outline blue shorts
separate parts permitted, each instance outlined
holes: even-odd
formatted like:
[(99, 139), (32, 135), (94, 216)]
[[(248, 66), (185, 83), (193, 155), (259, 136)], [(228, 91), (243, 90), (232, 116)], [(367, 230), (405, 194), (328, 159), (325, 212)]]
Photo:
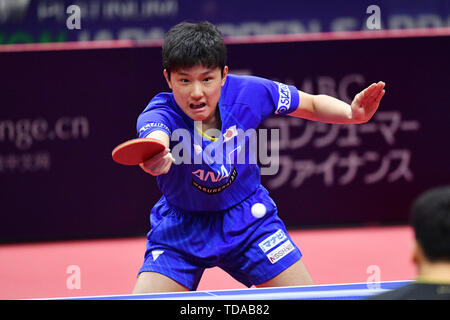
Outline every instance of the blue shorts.
[[(248, 287), (268, 281), (286, 269), (301, 258), (302, 254), (288, 234), (284, 224), (277, 214), (277, 207), (265, 188), (260, 186), (250, 197), (228, 210), (220, 212), (202, 213), (188, 213), (175, 209), (168, 204), (164, 197), (159, 200), (150, 213), (151, 230), (147, 235), (147, 246), (144, 262), (138, 273), (150, 271), (163, 274), (191, 290), (196, 290), (205, 268), (218, 266), (237, 280)], [(268, 211), (263, 218), (255, 218), (251, 213), (251, 206), (256, 203), (263, 203)]]

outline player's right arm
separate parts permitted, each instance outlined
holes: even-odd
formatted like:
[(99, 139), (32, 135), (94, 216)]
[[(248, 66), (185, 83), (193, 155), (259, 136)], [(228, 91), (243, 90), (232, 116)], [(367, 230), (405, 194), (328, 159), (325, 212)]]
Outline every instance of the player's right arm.
[(136, 126), (138, 138), (150, 138), (155, 139), (163, 143), (165, 150), (144, 162), (139, 165), (145, 172), (155, 176), (157, 176), (168, 173), (172, 164), (173, 158), (170, 152), (170, 138), (172, 131), (176, 126), (173, 120), (177, 115), (175, 111), (170, 106), (171, 98), (168, 93), (161, 93), (152, 98), (152, 99), (142, 113), (138, 117)]
[(166, 149), (153, 157), (144, 162), (139, 165), (144, 171), (154, 176), (158, 176), (159, 175), (168, 173), (172, 164), (174, 160), (170, 151), (169, 147), (170, 143), (170, 139), (168, 134), (164, 131), (160, 130), (156, 130), (149, 133), (145, 138), (150, 138), (155, 139), (161, 141), (165, 145)]

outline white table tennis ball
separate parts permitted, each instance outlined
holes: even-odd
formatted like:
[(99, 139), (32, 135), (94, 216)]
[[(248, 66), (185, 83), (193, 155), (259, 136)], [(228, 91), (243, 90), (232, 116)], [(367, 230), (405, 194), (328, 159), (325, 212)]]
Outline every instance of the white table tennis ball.
[(266, 208), (264, 204), (260, 203), (256, 203), (251, 207), (251, 211), (252, 215), (256, 218), (262, 218), (266, 213)]

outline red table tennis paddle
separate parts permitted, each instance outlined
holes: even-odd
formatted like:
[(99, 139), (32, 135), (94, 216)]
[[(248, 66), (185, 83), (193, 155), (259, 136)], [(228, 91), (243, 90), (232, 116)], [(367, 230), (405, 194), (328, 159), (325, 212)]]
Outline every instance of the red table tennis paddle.
[(125, 165), (137, 165), (151, 158), (165, 149), (165, 145), (158, 140), (149, 138), (138, 138), (129, 140), (117, 146), (112, 152), (112, 157), (114, 161), (120, 164)]

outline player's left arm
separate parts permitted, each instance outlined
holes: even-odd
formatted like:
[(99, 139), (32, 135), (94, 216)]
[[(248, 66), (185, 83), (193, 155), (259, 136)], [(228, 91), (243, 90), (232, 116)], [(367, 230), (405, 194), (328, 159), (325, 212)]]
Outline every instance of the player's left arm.
[(317, 95), (312, 95), (299, 90), (300, 100), (298, 108), (288, 115), (300, 118), (328, 123), (343, 124), (357, 124), (369, 121), (378, 108), (381, 100), (385, 93), (385, 83), (381, 81), (369, 86), (356, 95), (353, 101), (350, 105), (340, 100), (330, 96), (321, 94)]

